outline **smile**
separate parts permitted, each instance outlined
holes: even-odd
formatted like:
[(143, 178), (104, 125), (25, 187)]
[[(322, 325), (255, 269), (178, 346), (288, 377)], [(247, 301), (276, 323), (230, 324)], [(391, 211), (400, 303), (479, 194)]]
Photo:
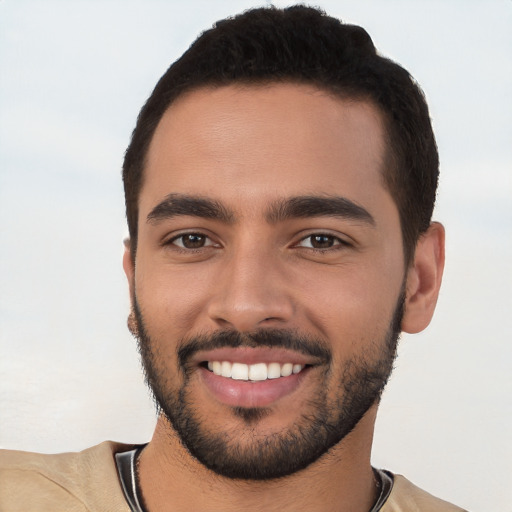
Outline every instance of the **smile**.
[(207, 368), (216, 375), (235, 380), (250, 381), (263, 381), (269, 379), (277, 379), (283, 377), (288, 377), (293, 374), (297, 374), (301, 372), (306, 365), (287, 363), (282, 364), (277, 362), (267, 363), (262, 362), (254, 364), (246, 364), (238, 362), (220, 361), (207, 361)]

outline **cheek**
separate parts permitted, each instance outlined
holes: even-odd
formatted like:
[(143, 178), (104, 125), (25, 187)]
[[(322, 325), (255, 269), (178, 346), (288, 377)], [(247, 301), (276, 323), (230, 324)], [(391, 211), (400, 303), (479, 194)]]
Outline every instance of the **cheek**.
[(191, 267), (178, 270), (167, 268), (154, 264), (139, 265), (144, 271), (136, 272), (135, 287), (136, 296), (147, 324), (146, 328), (151, 336), (168, 335), (174, 333), (180, 337), (184, 336), (188, 330), (192, 329), (198, 317), (205, 307), (207, 301), (209, 286), (207, 278)]
[(379, 342), (387, 334), (400, 291), (400, 277), (390, 279), (389, 273), (353, 267), (342, 269), (320, 279), (318, 275), (312, 283), (305, 287), (310, 293), (303, 293), (305, 311), (309, 320), (322, 335), (332, 343), (334, 353), (339, 351), (341, 355), (359, 352), (373, 342)]

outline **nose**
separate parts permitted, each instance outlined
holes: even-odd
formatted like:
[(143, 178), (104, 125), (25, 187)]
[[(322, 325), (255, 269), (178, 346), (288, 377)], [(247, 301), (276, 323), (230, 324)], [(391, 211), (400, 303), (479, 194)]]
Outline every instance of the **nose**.
[(217, 327), (234, 329), (240, 332), (249, 332), (262, 327), (282, 327), (290, 323), (294, 314), (294, 307), (283, 261), (280, 261), (278, 254), (272, 254), (268, 251), (253, 247), (240, 248), (226, 259), (217, 277), (218, 286), (214, 295), (209, 302), (208, 315)]

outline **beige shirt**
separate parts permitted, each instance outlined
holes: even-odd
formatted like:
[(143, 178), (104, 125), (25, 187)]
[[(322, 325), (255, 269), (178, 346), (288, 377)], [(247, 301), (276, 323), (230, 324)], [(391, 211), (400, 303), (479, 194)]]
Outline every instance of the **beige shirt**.
[[(130, 450), (132, 446), (107, 441), (81, 452), (50, 455), (4, 450), (0, 452), (0, 512), (130, 512), (120, 484), (114, 458), (115, 453)], [(414, 485), (402, 476), (395, 474), (393, 490), (380, 512), (464, 512), (460, 508), (432, 496)]]

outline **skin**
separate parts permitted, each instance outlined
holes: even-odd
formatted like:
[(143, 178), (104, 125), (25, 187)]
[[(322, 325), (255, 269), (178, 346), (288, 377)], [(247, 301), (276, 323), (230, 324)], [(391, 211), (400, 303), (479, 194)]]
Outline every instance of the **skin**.
[[(139, 237), (135, 264), (127, 247), (123, 260), (132, 298), (136, 294), (149, 336), (155, 341), (158, 360), (169, 375), (169, 385), (180, 385), (176, 350), (182, 339), (227, 328), (247, 333), (261, 328), (293, 329), (322, 340), (332, 353), (332, 377), (325, 382), (314, 367), (294, 391), (271, 404), (269, 413), (250, 427), (257, 435), (267, 435), (291, 428), (322, 385), (330, 398), (345, 361), (373, 350), (376, 342), (382, 343), (405, 282), (406, 298), (402, 330), (415, 333), (425, 328), (432, 317), (441, 281), (444, 259), (444, 229), (435, 222), (419, 241), (412, 264), (405, 268), (398, 210), (382, 179), (385, 151), (383, 120), (377, 108), (368, 102), (342, 100), (310, 86), (291, 84), (260, 86), (230, 86), (192, 91), (179, 98), (164, 115), (151, 142), (139, 204)], [(286, 478), (265, 482), (233, 480), (214, 474), (188, 453), (163, 415), (159, 418), (153, 438), (140, 458), (140, 485), (149, 510), (275, 510), (346, 511), (369, 511), (377, 493), (369, 461), (377, 407), (375, 403), (348, 436), (311, 466)], [(268, 208), (276, 201), (304, 195), (343, 197), (365, 209), (374, 221), (326, 215), (268, 221)], [(246, 426), (227, 406), (212, 397), (195, 368), (188, 389), (207, 426), (214, 431), (227, 430), (243, 445)], [(148, 216), (170, 193), (213, 199), (232, 213), (230, 221), (185, 215), (148, 221)], [(207, 245), (196, 252), (179, 246), (186, 240), (178, 236), (193, 232), (207, 236)], [(316, 234), (327, 235), (332, 247), (314, 250), (310, 236)]]

